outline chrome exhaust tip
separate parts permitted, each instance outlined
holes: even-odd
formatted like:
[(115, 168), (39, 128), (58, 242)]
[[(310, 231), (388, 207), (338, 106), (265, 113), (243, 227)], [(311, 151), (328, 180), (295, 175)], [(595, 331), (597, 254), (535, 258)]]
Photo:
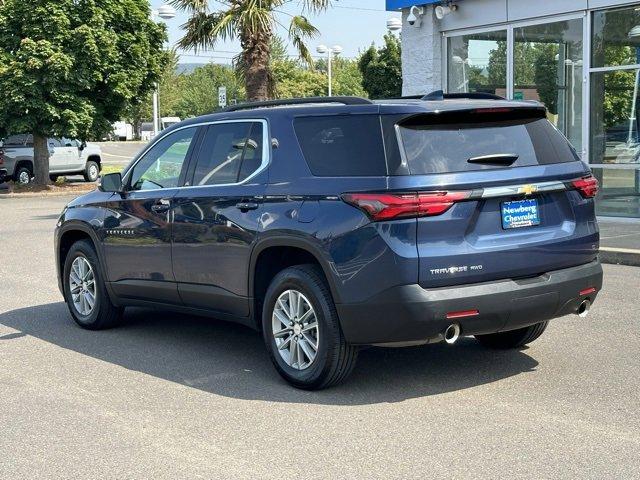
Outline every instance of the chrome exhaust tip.
[(452, 324), (447, 327), (444, 333), (444, 339), (446, 343), (452, 345), (458, 340), (460, 333), (460, 326), (457, 324)]
[(591, 302), (588, 300), (584, 300), (579, 306), (576, 312), (579, 317), (584, 318), (588, 315), (591, 307)]

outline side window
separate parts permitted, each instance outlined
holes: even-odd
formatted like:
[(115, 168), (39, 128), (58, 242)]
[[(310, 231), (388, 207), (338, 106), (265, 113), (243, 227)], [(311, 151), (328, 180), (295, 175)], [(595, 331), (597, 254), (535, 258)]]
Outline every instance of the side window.
[(296, 119), (294, 123), (296, 134), (306, 160), (313, 175), (318, 176), (383, 176), (387, 174), (386, 162), (379, 115), (345, 115), (337, 116), (301, 117)]
[(60, 140), (61, 139), (54, 138), (50, 138), (49, 141), (49, 147), (52, 148), (56, 148), (61, 147), (63, 146)]
[(6, 146), (23, 146), (27, 143), (26, 142), (28, 136), (23, 134), (24, 135), (14, 135), (7, 137), (3, 144)]
[(193, 185), (216, 185), (237, 183), (249, 177), (259, 168), (262, 162), (263, 138), (263, 127), (261, 123), (248, 123), (231, 123), (211, 125), (207, 130), (206, 136), (199, 153), (194, 178)]
[(135, 166), (131, 176), (130, 185), (130, 190), (151, 190), (163, 188), (172, 188), (178, 186), (179, 177), (197, 132), (197, 126), (176, 131), (164, 138), (154, 145)]

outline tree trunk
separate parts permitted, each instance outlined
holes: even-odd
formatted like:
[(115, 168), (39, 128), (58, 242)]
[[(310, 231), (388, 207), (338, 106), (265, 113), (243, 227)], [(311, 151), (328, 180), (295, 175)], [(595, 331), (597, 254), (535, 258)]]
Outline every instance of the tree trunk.
[(251, 35), (241, 36), (241, 44), (243, 52), (241, 60), (242, 64), (241, 67), (244, 74), (245, 84), (248, 101), (259, 101), (268, 100), (272, 89), (271, 80), (272, 82), (271, 73), (269, 68), (271, 32), (263, 32), (258, 34), (255, 33)]
[(34, 167), (35, 185), (42, 185), (42, 186), (50, 184), (49, 169), (49, 153), (48, 138), (42, 135), (34, 134), (33, 138), (34, 154)]

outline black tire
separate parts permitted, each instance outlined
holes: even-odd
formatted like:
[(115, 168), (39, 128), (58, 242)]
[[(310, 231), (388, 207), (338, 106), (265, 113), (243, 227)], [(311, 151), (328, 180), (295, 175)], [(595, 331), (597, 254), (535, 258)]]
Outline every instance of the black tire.
[[(104, 278), (97, 255), (91, 242), (87, 240), (81, 240), (72, 245), (66, 257), (63, 272), (63, 277), (64, 297), (70, 312), (73, 318), (78, 325), (85, 329), (92, 330), (99, 330), (109, 328), (117, 324), (122, 314), (122, 308), (117, 307), (112, 304), (105, 287)], [(70, 290), (70, 283), (69, 281), (71, 269), (73, 262), (77, 257), (84, 257), (89, 263), (94, 273), (95, 284), (96, 288), (95, 303), (91, 312), (87, 315), (81, 314), (75, 307)]]
[[(340, 383), (351, 373), (356, 363), (358, 352), (357, 347), (347, 344), (343, 335), (333, 299), (320, 268), (314, 265), (301, 265), (288, 268), (278, 273), (272, 281), (265, 296), (262, 319), (263, 337), (273, 364), (280, 375), (288, 382), (295, 387), (308, 390), (319, 390)], [(309, 301), (315, 311), (318, 324), (318, 349), (315, 359), (307, 369), (298, 370), (288, 365), (278, 352), (272, 328), (272, 317), (277, 299), (284, 292), (293, 288), (302, 293)]]
[(60, 175), (52, 174), (50, 176), (50, 180), (54, 183), (58, 180), (59, 176)]
[(548, 322), (543, 322), (531, 326), (515, 330), (483, 335), (476, 335), (475, 338), (485, 347), (496, 349), (513, 349), (520, 348), (534, 341), (542, 335), (547, 328)]
[[(33, 173), (29, 167), (25, 166), (19, 166), (14, 173), (14, 182), (23, 185), (27, 185), (31, 183), (33, 177)], [(29, 181), (24, 181), (27, 180)]]
[(98, 180), (100, 172), (100, 168), (97, 162), (92, 160), (87, 161), (83, 175), (86, 182), (95, 182)]

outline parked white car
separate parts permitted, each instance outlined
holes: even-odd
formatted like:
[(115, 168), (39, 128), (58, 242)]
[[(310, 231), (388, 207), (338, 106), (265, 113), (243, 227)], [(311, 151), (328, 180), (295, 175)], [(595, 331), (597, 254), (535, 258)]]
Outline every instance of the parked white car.
[[(59, 138), (50, 138), (48, 143), (50, 157), (49, 162), (51, 179), (55, 180), (58, 176), (78, 174), (82, 174), (87, 182), (93, 182), (97, 181), (101, 170), (102, 152), (99, 145), (89, 143), (85, 143), (75, 139)], [(17, 183), (26, 184), (30, 183), (33, 177), (33, 136), (24, 134), (10, 136), (3, 141), (0, 147), (0, 169), (5, 170), (6, 179), (12, 179)]]

